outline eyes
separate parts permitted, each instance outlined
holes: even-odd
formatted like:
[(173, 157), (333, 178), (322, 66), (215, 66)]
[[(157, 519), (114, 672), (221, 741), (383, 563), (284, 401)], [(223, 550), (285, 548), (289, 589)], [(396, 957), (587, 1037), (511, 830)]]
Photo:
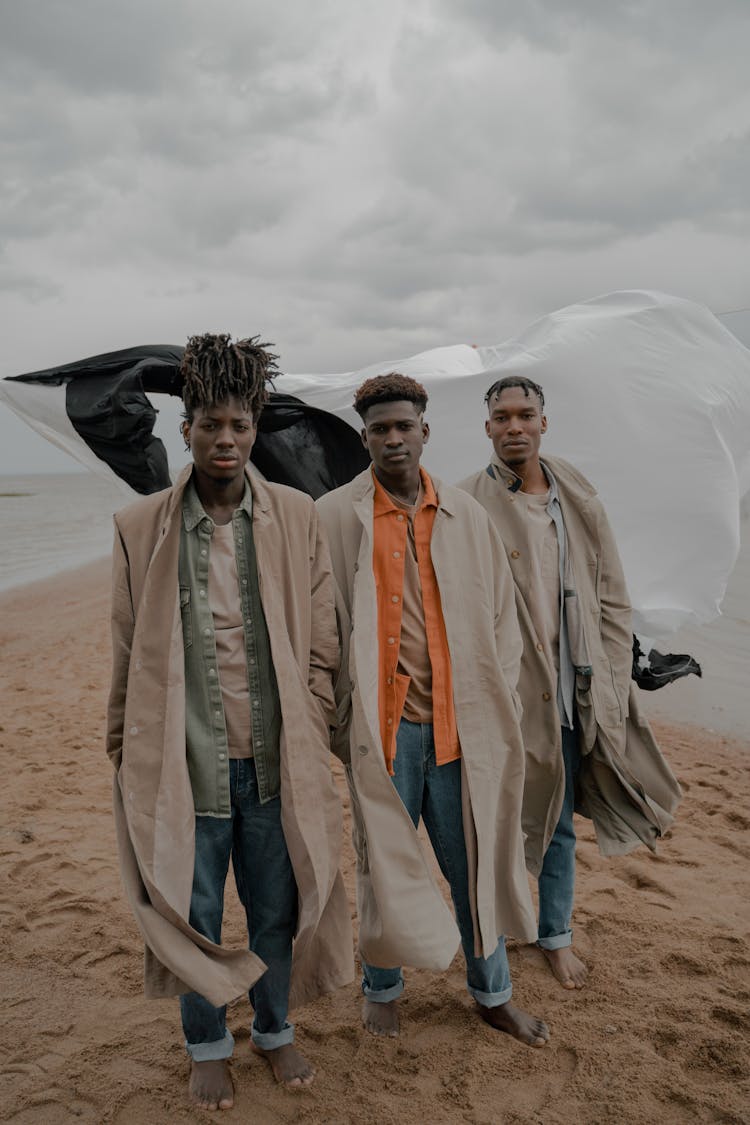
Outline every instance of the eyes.
[(397, 423), (393, 426), (375, 423), (369, 427), (369, 433), (381, 435), (388, 433), (392, 428), (404, 432), (410, 431), (416, 429), (416, 423), (405, 419), (404, 421)]
[[(495, 412), (492, 416), (492, 421), (499, 423), (505, 423), (510, 420), (511, 416), (507, 414), (499, 412)], [(536, 412), (532, 410), (522, 412), (519, 416), (522, 421), (533, 421), (537, 416)]]
[[(208, 419), (202, 419), (199, 424), (200, 429), (207, 432), (213, 432), (219, 429), (223, 428), (219, 423)], [(237, 433), (245, 433), (250, 431), (250, 424), (246, 422), (238, 421), (231, 424), (232, 430)]]

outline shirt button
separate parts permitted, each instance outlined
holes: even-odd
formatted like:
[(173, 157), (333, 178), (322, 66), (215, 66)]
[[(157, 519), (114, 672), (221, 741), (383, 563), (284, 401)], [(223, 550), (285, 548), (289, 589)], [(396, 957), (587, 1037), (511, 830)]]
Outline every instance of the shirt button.
[(545, 691), (542, 695), (542, 697), (545, 702), (550, 700), (551, 699), (551, 695), (550, 693)]
[(395, 595), (394, 594), (391, 598), (392, 603), (398, 603), (400, 599), (399, 600), (399, 596)]
[(136, 726), (131, 726), (130, 730), (129, 731), (130, 735), (137, 735), (138, 733), (138, 727)]
[(515, 500), (515, 496), (510, 495), (508, 498), (510, 502), (514, 502)]
[(538, 642), (536, 646), (538, 651), (543, 651), (544, 647), (542, 643)]
[(392, 726), (393, 724), (393, 719), (389, 717), (387, 720), (387, 724), (388, 726)]
[(246, 619), (246, 623), (247, 625), (251, 625), (252, 623), (252, 619), (251, 617), (247, 617)]
[(142, 668), (142, 661), (138, 658), (135, 662), (135, 667), (136, 671), (140, 671)]
[(209, 637), (211, 634), (211, 629), (207, 627), (207, 628), (204, 629), (204, 636)]
[(395, 644), (395, 638), (393, 637), (388, 637), (388, 644), (391, 645)]
[(215, 710), (214, 715), (216, 719), (220, 719), (222, 714), (223, 713), (219, 710)]
[(201, 556), (206, 557), (208, 552), (207, 551), (205, 548), (202, 548), (200, 552)]
[(248, 661), (251, 666), (254, 666), (256, 662), (255, 659), (256, 658), (250, 657)]
[(248, 582), (249, 581), (245, 578), (242, 579), (242, 584), (243, 586), (247, 586)]
[(397, 515), (397, 519), (399, 522), (403, 522), (404, 518), (405, 517), (401, 514), (399, 514)]
[(202, 589), (198, 592), (201, 598), (205, 598), (206, 596), (206, 590)]
[(254, 700), (252, 704), (253, 708), (258, 708), (259, 706), (260, 705), (258, 700)]
[(209, 676), (215, 676), (216, 673), (214, 668), (209, 668), (208, 673)]
[(226, 757), (226, 754), (222, 752), (218, 754), (218, 758), (220, 761), (224, 761)]
[(511, 552), (511, 558), (516, 559), (520, 557), (520, 553), (518, 550), (514, 550), (512, 551)]
[(388, 685), (392, 685), (393, 681), (393, 679), (392, 677), (388, 677), (387, 679), (387, 683)]
[(393, 558), (398, 559), (402, 556), (400, 551), (394, 551), (393, 554)]
[(368, 754), (368, 747), (366, 746), (359, 746), (358, 749), (360, 755), (365, 756)]

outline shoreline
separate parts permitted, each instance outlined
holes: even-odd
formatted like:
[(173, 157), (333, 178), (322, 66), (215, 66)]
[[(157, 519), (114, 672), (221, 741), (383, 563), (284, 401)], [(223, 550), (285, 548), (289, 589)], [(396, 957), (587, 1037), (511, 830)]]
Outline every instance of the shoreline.
[[(299, 1046), (319, 1070), (312, 1090), (297, 1094), (279, 1088), (249, 1045), (249, 1006), (241, 1000), (229, 1006), (228, 1023), (235, 1037), (236, 1116), (249, 1115), (261, 1125), (292, 1122), (377, 1125), (499, 1125), (580, 1125), (715, 1122), (742, 1125), (750, 1102), (750, 1036), (746, 1016), (750, 993), (750, 903), (746, 892), (750, 842), (750, 781), (745, 746), (735, 738), (660, 722), (654, 728), (686, 794), (674, 824), (653, 855), (644, 848), (609, 860), (599, 855), (591, 824), (578, 818), (578, 882), (573, 923), (576, 949), (592, 970), (584, 991), (568, 994), (555, 983), (539, 949), (508, 941), (515, 1004), (546, 1018), (552, 1034), (549, 1046), (537, 1052), (491, 1030), (475, 1016), (460, 956), (442, 975), (407, 969), (401, 1038), (382, 1042), (360, 1027), (361, 994), (357, 982), (293, 1014)], [(5, 767), (0, 802), (0, 879), (3, 883), (0, 991), (6, 1001), (0, 1039), (4, 1076), (2, 1117), (22, 1125), (137, 1125), (217, 1119), (187, 1107), (187, 1067), (176, 1002), (143, 999), (141, 940), (121, 887), (111, 812), (112, 771), (104, 751), (103, 728), (109, 677), (109, 560), (102, 560), (0, 595), (0, 637), (5, 658), (0, 693), (0, 759)], [(354, 863), (343, 769), (333, 766), (346, 810), (341, 869), (354, 911)], [(225, 945), (245, 946), (244, 919), (230, 878), (227, 885)]]

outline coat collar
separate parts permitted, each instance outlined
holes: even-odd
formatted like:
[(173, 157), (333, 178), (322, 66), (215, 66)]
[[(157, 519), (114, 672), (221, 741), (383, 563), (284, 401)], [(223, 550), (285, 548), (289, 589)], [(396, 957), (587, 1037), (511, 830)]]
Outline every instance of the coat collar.
[[(559, 498), (567, 494), (579, 503), (585, 503), (596, 495), (596, 490), (574, 467), (564, 460), (556, 457), (540, 458), (543, 469), (552, 489), (557, 493)], [(507, 488), (511, 494), (521, 490), (522, 481), (512, 468), (495, 456), (491, 460), (488, 473)]]

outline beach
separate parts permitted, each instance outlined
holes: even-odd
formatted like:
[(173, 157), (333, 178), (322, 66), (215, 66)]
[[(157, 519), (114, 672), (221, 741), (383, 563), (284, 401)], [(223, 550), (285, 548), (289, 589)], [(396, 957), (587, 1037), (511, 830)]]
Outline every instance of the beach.
[[(674, 825), (654, 856), (644, 849), (609, 861), (599, 855), (590, 823), (579, 819), (578, 885), (574, 921), (576, 947), (592, 969), (587, 988), (573, 995), (557, 986), (536, 948), (508, 943), (516, 1003), (548, 1020), (551, 1043), (537, 1052), (487, 1028), (474, 1013), (458, 957), (445, 975), (408, 971), (400, 1040), (381, 1041), (367, 1035), (359, 1024), (360, 997), (356, 983), (294, 1014), (298, 1044), (318, 1070), (310, 1091), (292, 1092), (276, 1086), (266, 1063), (250, 1051), (248, 1004), (231, 1004), (227, 1020), (237, 1042), (234, 1064), (235, 1108), (221, 1116), (193, 1109), (186, 1103), (187, 1067), (176, 1001), (146, 1001), (142, 993), (142, 943), (121, 889), (111, 812), (112, 770), (102, 747), (109, 672), (109, 562), (102, 560), (0, 595), (0, 634), (3, 652), (0, 731), (3, 777), (0, 834), (2, 937), (0, 980), (4, 1017), (0, 1031), (0, 1120), (26, 1125), (84, 1122), (130, 1125), (209, 1120), (271, 1122), (468, 1123), (523, 1125), (720, 1122), (731, 1125), (750, 1121), (750, 901), (747, 871), (750, 860), (750, 779), (744, 709), (740, 704), (729, 730), (674, 723), (688, 694), (706, 686), (692, 678), (659, 693), (657, 734), (686, 794)], [(229, 892), (225, 943), (245, 943), (239, 904)], [(354, 873), (346, 816), (343, 868), (353, 905)]]

